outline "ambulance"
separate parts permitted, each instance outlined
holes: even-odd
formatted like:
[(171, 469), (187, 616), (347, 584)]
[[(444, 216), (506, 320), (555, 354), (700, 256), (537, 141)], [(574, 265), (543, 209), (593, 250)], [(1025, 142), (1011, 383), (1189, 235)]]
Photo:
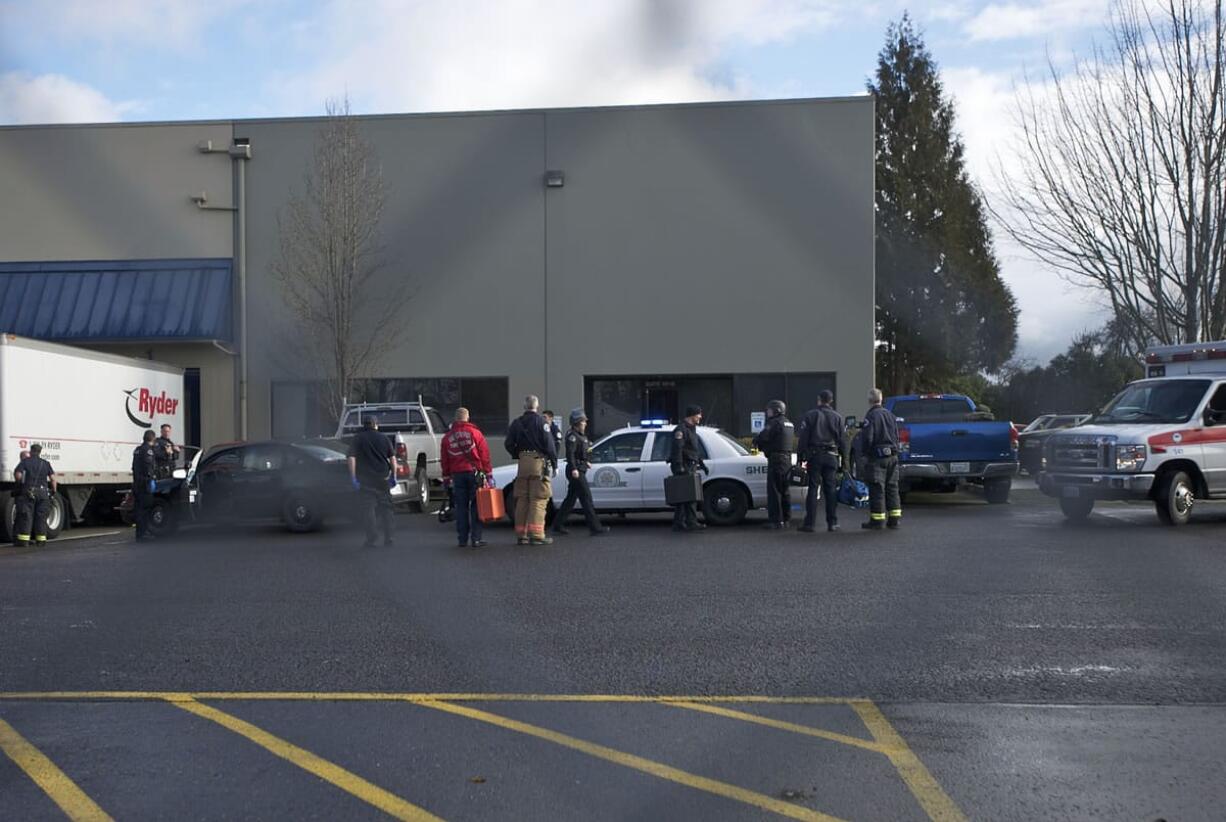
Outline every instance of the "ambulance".
[(1075, 521), (1087, 518), (1098, 500), (1151, 501), (1161, 522), (1175, 526), (1187, 524), (1197, 501), (1226, 499), (1226, 341), (1153, 347), (1145, 353), (1146, 378), (1130, 383), (1100, 411), (1078, 427), (1051, 436), (1046, 443), (1039, 485), (1041, 492), (1057, 500), (1065, 516)]

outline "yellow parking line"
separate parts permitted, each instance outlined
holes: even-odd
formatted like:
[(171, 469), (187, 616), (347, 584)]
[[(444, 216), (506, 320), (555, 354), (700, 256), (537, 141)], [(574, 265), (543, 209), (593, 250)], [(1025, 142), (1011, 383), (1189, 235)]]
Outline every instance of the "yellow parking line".
[(924, 765), (872, 701), (860, 700), (850, 704), (877, 742), (883, 745), (885, 753), (911, 792), (925, 811), (934, 822), (966, 822), (966, 818)]
[(671, 706), (715, 715), (795, 733), (825, 739), (842, 744), (861, 748), (879, 754), (887, 754), (886, 748), (882, 744), (823, 729), (797, 724), (715, 706), (684, 701), (668, 701), (664, 703)]
[(483, 722), (544, 740), (626, 767), (699, 790), (737, 801), (790, 818), (823, 822), (837, 822), (837, 818), (759, 793), (684, 771), (650, 760), (533, 725), (465, 706), (442, 701), (410, 700), (416, 704)]
[(92, 822), (111, 822), (112, 818), (81, 790), (71, 779), (40, 751), (19, 734), (11, 725), (0, 718), (0, 747), (55, 803), (70, 819)]
[(403, 820), (438, 820), (439, 818), (345, 769), (306, 750), (296, 746), (252, 724), (212, 707), (198, 702), (186, 695), (172, 695), (167, 701), (188, 712), (214, 722), (244, 737), (269, 751), (394, 817)]
[(857, 698), (831, 697), (777, 697), (761, 695), (676, 695), (481, 693), (464, 692), (448, 693), (346, 692), (195, 692), (127, 691), (50, 691), (46, 692), (0, 692), (0, 700), (174, 700), (179, 698), (216, 701), (221, 700), (350, 701), (361, 701), (536, 702), (647, 703), (684, 701), (695, 703), (831, 705), (852, 704)]

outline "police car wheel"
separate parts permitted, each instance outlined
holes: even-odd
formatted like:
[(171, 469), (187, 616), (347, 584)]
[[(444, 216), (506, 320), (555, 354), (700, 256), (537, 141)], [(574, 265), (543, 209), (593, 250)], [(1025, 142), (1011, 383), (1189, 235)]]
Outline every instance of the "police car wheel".
[(703, 510), (705, 521), (709, 524), (719, 526), (728, 526), (740, 524), (745, 518), (750, 504), (744, 489), (735, 483), (726, 481), (717, 481), (703, 485)]
[(506, 485), (503, 490), (504, 506), (506, 518), (508, 522), (514, 523), (515, 502), (514, 493), (514, 481)]
[(173, 508), (168, 501), (156, 498), (151, 505), (148, 512), (147, 526), (150, 534), (155, 537), (166, 537), (176, 533), (178, 526), (178, 519)]
[(311, 500), (300, 496), (291, 496), (286, 498), (282, 509), (283, 519), (288, 529), (293, 532), (298, 533), (310, 532), (319, 528), (322, 520), (317, 508)]

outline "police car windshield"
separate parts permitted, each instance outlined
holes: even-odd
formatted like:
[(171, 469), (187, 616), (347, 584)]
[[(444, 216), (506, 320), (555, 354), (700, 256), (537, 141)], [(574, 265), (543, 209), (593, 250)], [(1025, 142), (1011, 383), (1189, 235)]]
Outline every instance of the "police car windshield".
[(1186, 422), (1194, 413), (1210, 384), (1208, 380), (1189, 379), (1185, 380), (1161, 380), (1136, 382), (1128, 386), (1099, 413), (1092, 418), (1091, 422), (1099, 424), (1116, 424), (1149, 422), (1164, 423), (1175, 423)]
[(750, 453), (741, 443), (724, 431), (721, 430), (716, 433), (731, 447), (732, 447), (738, 456), (746, 456)]

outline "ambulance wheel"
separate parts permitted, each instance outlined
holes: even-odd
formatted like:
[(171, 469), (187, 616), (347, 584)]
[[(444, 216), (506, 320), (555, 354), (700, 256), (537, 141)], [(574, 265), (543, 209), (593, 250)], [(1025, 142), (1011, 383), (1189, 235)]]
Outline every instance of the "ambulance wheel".
[(1066, 518), (1072, 521), (1083, 521), (1088, 518), (1094, 507), (1094, 499), (1077, 497), (1079, 498), (1060, 498), (1060, 507)]
[(734, 482), (718, 481), (703, 485), (703, 512), (706, 523), (717, 526), (730, 526), (739, 524), (744, 521), (749, 507), (749, 500), (743, 488)]
[(176, 532), (179, 524), (177, 516), (174, 509), (166, 499), (155, 498), (148, 510), (146, 523), (149, 534), (156, 538), (163, 538), (171, 536)]
[(56, 493), (50, 495), (49, 508), (47, 518), (47, 539), (53, 539), (59, 536), (61, 532), (67, 529), (68, 521), (68, 505), (60, 494)]
[(1190, 519), (1195, 500), (1194, 493), (1194, 486), (1188, 474), (1182, 471), (1175, 471), (1164, 476), (1160, 481), (1160, 485), (1155, 504), (1156, 511), (1161, 522), (1170, 526), (1181, 526), (1187, 524)]
[(2, 521), (0, 521), (0, 542), (9, 543), (13, 541), (15, 534), (16, 501), (7, 491), (3, 492), (2, 513)]
[(299, 495), (293, 495), (286, 498), (283, 505), (282, 516), (288, 530), (295, 533), (304, 533), (316, 530), (322, 525), (322, 517), (317, 506), (309, 498)]

